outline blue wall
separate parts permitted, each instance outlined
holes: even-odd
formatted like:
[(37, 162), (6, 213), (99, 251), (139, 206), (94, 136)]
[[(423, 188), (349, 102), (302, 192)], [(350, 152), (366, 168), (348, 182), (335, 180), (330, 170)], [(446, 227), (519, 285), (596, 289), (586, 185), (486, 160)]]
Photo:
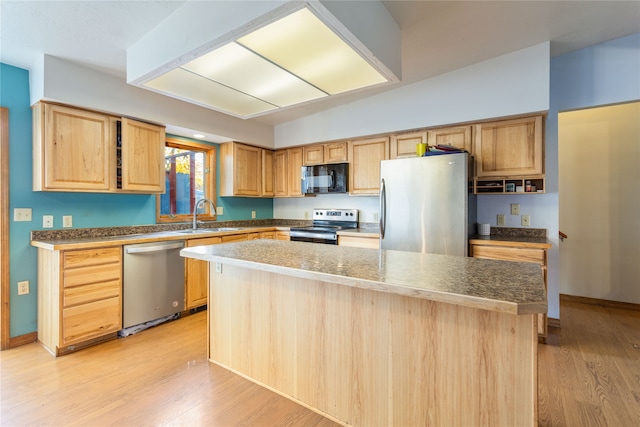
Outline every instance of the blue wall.
[[(14, 208), (32, 208), (32, 222), (10, 222), (10, 309), (11, 315), (10, 336), (13, 337), (37, 331), (37, 250), (30, 246), (30, 230), (42, 230), (42, 215), (54, 215), (54, 229), (62, 229), (62, 215), (73, 215), (73, 228), (107, 227), (112, 226), (147, 225), (155, 223), (155, 195), (98, 194), (84, 193), (32, 192), (32, 119), (29, 90), (29, 71), (0, 63), (0, 105), (9, 109), (10, 215), (12, 220)], [(217, 205), (224, 207), (224, 214), (218, 220), (250, 219), (252, 210), (256, 210), (257, 218), (272, 218), (273, 204), (272, 199), (218, 198)], [(17, 281), (29, 280), (31, 289), (28, 295), (17, 296)]]

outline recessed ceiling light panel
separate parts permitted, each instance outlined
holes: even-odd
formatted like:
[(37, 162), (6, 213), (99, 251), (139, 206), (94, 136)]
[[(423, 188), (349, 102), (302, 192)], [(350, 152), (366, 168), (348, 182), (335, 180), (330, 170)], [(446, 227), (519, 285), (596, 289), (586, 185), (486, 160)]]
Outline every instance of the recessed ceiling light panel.
[(277, 21), (258, 29), (247, 35), (238, 39), (239, 43), (330, 94), (336, 94), (386, 82), (386, 78), (375, 69), (343, 40), (330, 29), (309, 9), (303, 8)]

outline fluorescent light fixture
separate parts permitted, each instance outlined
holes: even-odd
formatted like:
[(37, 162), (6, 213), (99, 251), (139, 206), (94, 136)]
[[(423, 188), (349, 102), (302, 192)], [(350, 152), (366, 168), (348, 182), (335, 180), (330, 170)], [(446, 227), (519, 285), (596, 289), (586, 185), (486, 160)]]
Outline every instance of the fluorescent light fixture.
[(197, 139), (204, 139), (205, 137), (205, 135), (200, 133), (195, 133), (197, 134), (193, 134), (193, 137)]
[(277, 20), (227, 42), (142, 84), (147, 87), (174, 97), (243, 118), (249, 118), (283, 108), (390, 81), (386, 76), (377, 69), (348, 43), (325, 24), (315, 13), (305, 6)]

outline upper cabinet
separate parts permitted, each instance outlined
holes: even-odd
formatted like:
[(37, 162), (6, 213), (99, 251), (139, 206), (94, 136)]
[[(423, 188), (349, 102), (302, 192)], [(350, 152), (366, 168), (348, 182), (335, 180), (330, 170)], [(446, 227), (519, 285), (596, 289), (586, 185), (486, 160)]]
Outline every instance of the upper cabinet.
[(242, 196), (257, 197), (261, 196), (262, 190), (262, 149), (257, 147), (234, 142), (226, 143), (220, 145), (220, 196)]
[(303, 165), (314, 165), (323, 164), (342, 163), (347, 162), (347, 142), (335, 142), (337, 143), (317, 144), (303, 147)]
[(374, 138), (349, 142), (349, 157), (350, 161), (349, 184), (349, 193), (353, 195), (375, 195), (379, 194), (380, 188), (380, 162), (389, 158), (389, 137)]
[(165, 189), (164, 147), (165, 135), (165, 128), (129, 119), (121, 119), (121, 186), (121, 190), (148, 193), (163, 193)]
[(261, 195), (265, 197), (272, 197), (275, 195), (274, 186), (274, 152), (270, 150), (263, 149), (261, 150), (262, 164), (262, 188)]
[(164, 156), (165, 132), (163, 127), (65, 106), (40, 102), (33, 106), (33, 191), (119, 192), (136, 193), (164, 193)]
[(456, 126), (427, 130), (427, 142), (429, 146), (446, 145), (465, 150), (470, 153), (472, 153), (472, 128), (471, 124), (466, 126)]
[(275, 197), (303, 197), (301, 187), (301, 169), (303, 165), (303, 148), (292, 148), (279, 150), (274, 153), (274, 193)]
[(423, 131), (415, 132), (393, 135), (391, 136), (390, 155), (390, 159), (413, 157), (417, 157), (417, 144), (427, 143), (427, 132)]
[(538, 116), (483, 123), (474, 125), (475, 129), (474, 154), (476, 166), (476, 174), (478, 178), (489, 177), (497, 177), (538, 176), (544, 173), (543, 127), (542, 116)]

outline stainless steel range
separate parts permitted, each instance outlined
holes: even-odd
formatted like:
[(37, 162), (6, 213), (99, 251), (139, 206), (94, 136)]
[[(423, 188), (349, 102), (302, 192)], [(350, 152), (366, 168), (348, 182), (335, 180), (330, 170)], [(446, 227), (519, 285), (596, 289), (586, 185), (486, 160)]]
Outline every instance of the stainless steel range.
[(290, 227), (290, 241), (299, 241), (337, 245), (337, 231), (344, 229), (354, 229), (358, 227), (358, 209), (313, 209), (313, 225), (305, 227)]

